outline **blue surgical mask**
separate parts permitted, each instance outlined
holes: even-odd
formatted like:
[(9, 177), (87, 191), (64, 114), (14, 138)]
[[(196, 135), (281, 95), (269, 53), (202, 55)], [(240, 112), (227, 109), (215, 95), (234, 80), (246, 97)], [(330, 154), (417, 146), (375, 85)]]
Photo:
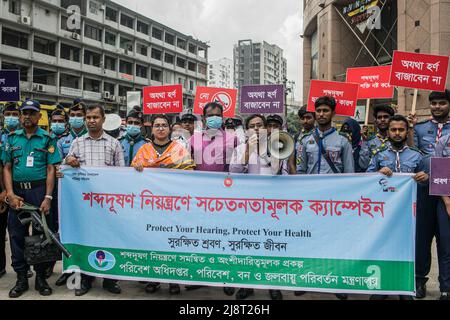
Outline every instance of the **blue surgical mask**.
[(85, 123), (85, 121), (83, 117), (70, 117), (69, 119), (69, 123), (72, 128), (75, 129), (79, 129), (83, 127)]
[(206, 119), (206, 124), (208, 128), (213, 129), (219, 129), (222, 127), (223, 119), (222, 117), (216, 116), (211, 116)]
[(17, 117), (11, 116), (7, 116), (9, 117), (5, 117), (4, 123), (5, 127), (9, 130), (15, 130), (19, 125), (19, 118)]
[(60, 135), (65, 132), (66, 128), (65, 123), (52, 123), (51, 126), (51, 131), (56, 135)]
[(141, 132), (141, 127), (136, 125), (127, 125), (126, 130), (127, 134), (130, 136), (134, 137), (140, 134)]

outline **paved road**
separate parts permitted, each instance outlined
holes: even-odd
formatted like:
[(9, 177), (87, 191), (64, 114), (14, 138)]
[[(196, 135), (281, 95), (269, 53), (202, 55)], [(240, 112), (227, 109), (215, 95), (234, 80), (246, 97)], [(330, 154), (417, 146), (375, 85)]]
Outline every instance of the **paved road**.
[[(199, 289), (195, 291), (186, 292), (183, 287), (180, 295), (169, 295), (168, 290), (168, 285), (162, 285), (162, 289), (158, 292), (154, 294), (148, 294), (144, 292), (145, 285), (137, 282), (124, 281), (120, 282), (122, 289), (122, 295), (114, 295), (104, 291), (101, 287), (101, 280), (97, 279), (92, 290), (86, 295), (82, 297), (75, 297), (73, 292), (64, 287), (55, 287), (54, 284), (59, 275), (56, 272), (61, 272), (61, 264), (59, 261), (55, 268), (56, 273), (48, 280), (55, 293), (49, 297), (42, 297), (34, 289), (34, 278), (29, 280), (30, 290), (19, 298), (25, 300), (58, 300), (81, 299), (109, 300), (118, 299), (131, 299), (176, 300), (180, 299), (197, 300), (219, 300), (234, 299), (234, 297), (229, 297), (224, 294), (222, 288), (207, 287)], [(15, 275), (10, 266), (10, 262), (8, 259), (7, 273), (4, 277), (0, 279), (0, 300), (4, 300), (9, 299), (8, 294), (9, 290), (14, 286), (15, 280)], [(439, 290), (437, 280), (437, 260), (434, 246), (433, 259), (433, 264), (428, 287), (429, 294), (427, 299), (434, 300), (439, 297)], [(283, 291), (284, 300), (338, 300), (333, 294), (308, 293), (301, 297), (294, 296), (293, 292)], [(270, 299), (269, 295), (267, 290), (256, 290), (254, 295), (247, 299), (252, 300), (266, 300)], [(349, 300), (366, 300), (370, 296), (364, 295), (350, 295)], [(9, 243), (7, 243), (7, 254), (9, 257)]]

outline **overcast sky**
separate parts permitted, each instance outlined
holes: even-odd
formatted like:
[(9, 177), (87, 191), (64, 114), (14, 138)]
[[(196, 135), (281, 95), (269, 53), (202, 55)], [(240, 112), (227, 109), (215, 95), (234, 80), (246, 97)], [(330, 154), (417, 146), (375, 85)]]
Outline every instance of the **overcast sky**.
[(301, 99), (302, 70), (301, 53), (302, 1), (297, 0), (162, 0), (112, 0), (181, 32), (203, 41), (209, 41), (209, 61), (224, 57), (233, 58), (233, 47), (238, 40), (251, 39), (257, 42), (263, 40), (279, 46), (284, 49), (284, 54), (288, 62), (288, 79), (296, 82), (295, 99)]

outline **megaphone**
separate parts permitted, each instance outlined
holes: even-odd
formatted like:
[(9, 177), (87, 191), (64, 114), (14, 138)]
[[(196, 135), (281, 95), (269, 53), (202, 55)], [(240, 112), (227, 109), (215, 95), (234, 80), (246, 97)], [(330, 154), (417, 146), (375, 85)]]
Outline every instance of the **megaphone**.
[(268, 151), (273, 158), (280, 160), (284, 160), (289, 158), (293, 153), (295, 148), (294, 144), (295, 144), (293, 139), (288, 133), (281, 131), (274, 131), (270, 136), (268, 140)]
[(122, 120), (120, 116), (116, 114), (107, 114), (106, 117), (105, 121), (103, 125), (103, 130), (107, 132), (107, 133), (115, 138), (119, 137), (120, 133), (120, 129), (122, 122)]

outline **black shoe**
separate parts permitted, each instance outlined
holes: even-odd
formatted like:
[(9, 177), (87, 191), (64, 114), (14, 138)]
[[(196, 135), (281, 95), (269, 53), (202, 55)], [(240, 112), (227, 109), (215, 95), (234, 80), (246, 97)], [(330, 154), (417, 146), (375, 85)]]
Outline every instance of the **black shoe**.
[(53, 268), (54, 270), (54, 265), (52, 266), (47, 268), (45, 272), (45, 278), (48, 279), (52, 276), (54, 271)]
[(1, 278), (6, 274), (6, 270), (4, 269), (2, 270), (0, 270), (0, 278)]
[(399, 295), (399, 300), (404, 301), (410, 301), (415, 299), (411, 296), (403, 295)]
[(336, 297), (340, 300), (347, 300), (348, 298), (348, 294), (335, 294)]
[(103, 289), (111, 293), (115, 294), (119, 294), (121, 293), (121, 289), (120, 287), (117, 283), (117, 281), (109, 279), (104, 279), (103, 284)]
[(370, 300), (379, 301), (388, 299), (388, 295), (371, 295), (369, 299)]
[(90, 290), (92, 286), (92, 282), (88, 279), (82, 279), (80, 284), (80, 288), (75, 290), (75, 296), (82, 296), (88, 293)]
[(296, 296), (302, 296), (308, 292), (302, 291), (295, 291), (294, 294)]
[(206, 286), (196, 285), (187, 285), (186, 287), (185, 285), (185, 289), (188, 291), (196, 290), (202, 288)]
[(35, 281), (35, 290), (39, 292), (40, 295), (45, 296), (49, 296), (52, 294), (52, 290), (50, 286), (48, 284), (45, 277), (45, 274), (39, 275), (37, 273)]
[(427, 289), (425, 284), (424, 284), (416, 287), (416, 298), (419, 299), (424, 299), (427, 295)]
[(441, 292), (440, 298), (438, 300), (442, 301), (446, 301), (450, 300), (450, 292), (443, 292), (442, 294)]
[(19, 297), (29, 289), (27, 274), (26, 272), (22, 273), (18, 273), (17, 276), (17, 281), (14, 287), (10, 290), (9, 295), (10, 298), (17, 298)]
[(272, 300), (283, 300), (283, 296), (280, 290), (269, 290), (269, 293)]
[(59, 287), (60, 286), (62, 286), (66, 284), (70, 276), (74, 274), (72, 273), (65, 273), (63, 274), (59, 277), (55, 283), (55, 285)]
[(224, 293), (228, 296), (232, 296), (235, 292), (235, 288), (229, 287), (224, 287), (223, 289)]
[(27, 278), (31, 278), (35, 275), (34, 274), (32, 270), (28, 270), (27, 273)]
[(169, 284), (169, 292), (171, 295), (175, 295), (180, 294), (181, 290), (179, 285), (177, 284)]
[(151, 294), (157, 292), (160, 288), (161, 287), (160, 283), (155, 282), (151, 282), (149, 283), (148, 283), (145, 289), (145, 293), (146, 292)]
[(236, 294), (236, 300), (243, 300), (254, 294), (254, 289), (246, 289), (242, 288), (238, 290)]

